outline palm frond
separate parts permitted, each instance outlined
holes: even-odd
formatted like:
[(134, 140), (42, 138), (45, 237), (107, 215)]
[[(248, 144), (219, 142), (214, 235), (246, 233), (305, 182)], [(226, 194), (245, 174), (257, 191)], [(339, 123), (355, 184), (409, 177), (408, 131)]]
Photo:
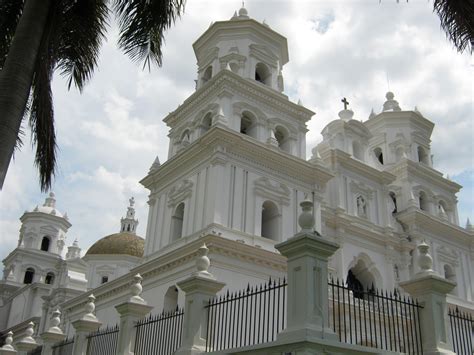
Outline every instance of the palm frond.
[(466, 49), (471, 48), (474, 43), (474, 1), (470, 0), (434, 0), (434, 10), (438, 15), (441, 21), (441, 26), (445, 32), (447, 37), (449, 38), (459, 52), (463, 52)]
[(151, 63), (161, 66), (162, 62), (162, 46), (164, 42), (164, 33), (176, 20), (181, 15), (184, 10), (185, 0), (114, 0), (114, 9), (118, 19), (120, 34), (118, 44), (133, 61), (142, 62), (149, 68)]
[(17, 25), (22, 13), (24, 4), (24, 0), (0, 0), (0, 69), (3, 68), (4, 63), (8, 53)]
[(83, 87), (90, 79), (97, 64), (100, 47), (105, 36), (106, 32), (108, 13), (107, 0), (82, 0), (80, 1), (73, 1), (70, 6), (64, 7), (62, 15), (62, 22), (59, 47), (56, 54), (57, 58), (57, 65), (62, 75), (68, 77), (68, 88), (70, 88), (73, 81), (78, 89), (82, 91)]
[(49, 12), (40, 47), (36, 60), (35, 71), (32, 86), (30, 113), (30, 118), (29, 123), (31, 128), (32, 138), (32, 144), (36, 146), (35, 163), (38, 169), (41, 190), (46, 191), (50, 189), (55, 172), (56, 164), (56, 149), (57, 149), (54, 125), (54, 115), (51, 85), (52, 78), (56, 62), (55, 59), (55, 51), (58, 47), (61, 21), (61, 5), (59, 1), (56, 1)]

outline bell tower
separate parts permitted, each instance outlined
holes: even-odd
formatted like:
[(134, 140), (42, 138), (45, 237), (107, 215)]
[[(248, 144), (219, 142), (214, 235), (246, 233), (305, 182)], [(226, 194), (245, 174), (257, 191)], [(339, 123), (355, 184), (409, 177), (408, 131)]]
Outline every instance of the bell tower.
[(307, 196), (315, 202), (315, 219), (320, 222), (320, 203), (325, 184), (332, 177), (319, 160), (306, 161), (306, 123), (315, 114), (300, 103), (292, 103), (284, 93), (282, 69), (289, 59), (286, 38), (265, 24), (252, 19), (244, 7), (227, 20), (214, 22), (193, 44), (198, 66), (197, 90), (163, 120), (170, 129), (169, 135), (170, 141), (168, 160), (160, 165), (155, 162), (147, 175), (141, 182), (150, 191), (145, 250), (145, 257), (151, 257), (164, 248), (170, 250), (209, 233), (274, 252), (273, 245), (296, 233), (299, 203)]

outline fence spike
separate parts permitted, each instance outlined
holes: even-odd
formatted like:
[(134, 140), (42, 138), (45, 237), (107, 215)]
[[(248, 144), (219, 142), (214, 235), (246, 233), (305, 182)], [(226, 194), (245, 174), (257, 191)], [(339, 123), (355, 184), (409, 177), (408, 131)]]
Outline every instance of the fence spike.
[(247, 288), (246, 292), (249, 293), (250, 291), (250, 287), (249, 282)]
[(283, 279), (283, 283), (286, 283), (286, 277), (284, 275)]

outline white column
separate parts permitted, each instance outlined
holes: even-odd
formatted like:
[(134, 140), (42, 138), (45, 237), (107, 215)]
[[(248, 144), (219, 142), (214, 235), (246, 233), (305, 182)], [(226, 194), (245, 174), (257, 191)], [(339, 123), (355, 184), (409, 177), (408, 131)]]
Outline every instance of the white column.
[(90, 293), (85, 309), (87, 313), (80, 319), (72, 322), (72, 324), (75, 330), (74, 344), (73, 347), (73, 355), (86, 355), (87, 347), (87, 336), (90, 332), (98, 330), (102, 323), (98, 321), (96, 317), (93, 313), (95, 309), (95, 303), (94, 305), (95, 297)]
[(204, 244), (199, 250), (199, 255), (196, 261), (197, 271), (188, 278), (176, 284), (185, 292), (185, 309), (183, 327), (183, 338), (181, 347), (175, 353), (175, 355), (189, 355), (200, 354), (205, 351), (207, 324), (207, 309), (205, 308), (210, 298), (215, 296), (226, 284), (218, 281), (207, 271), (211, 262), (207, 256), (208, 250)]
[(418, 263), (420, 270), (412, 280), (400, 283), (400, 286), (410, 294), (414, 298), (416, 298), (423, 308), (419, 309), (420, 314), (421, 332), (421, 336), (423, 348), (423, 354), (436, 355), (452, 355), (454, 354), (448, 328), (446, 296), (456, 285), (456, 283), (445, 279), (435, 274), (432, 268), (433, 261), (430, 255), (428, 254), (429, 246), (423, 242), (417, 246), (419, 251)]
[(120, 316), (120, 325), (118, 337), (118, 341), (116, 351), (116, 355), (133, 355), (134, 345), (135, 347), (136, 334), (135, 323), (149, 313), (153, 307), (147, 305), (147, 303), (141, 296), (142, 288), (141, 284), (142, 278), (140, 274), (135, 274), (133, 283), (130, 288), (130, 291), (132, 295), (129, 301), (120, 304), (115, 307)]
[(328, 306), (328, 258), (340, 247), (336, 244), (326, 240), (319, 236), (313, 231), (314, 225), (314, 218), (312, 212), (313, 202), (304, 200), (301, 204), (303, 211), (298, 220), (302, 230), (293, 237), (286, 241), (275, 246), (283, 256), (287, 257), (288, 273), (287, 328), (276, 337), (280, 341), (290, 341), (314, 339), (320, 339), (337, 340), (337, 335), (330, 329), (327, 312)]

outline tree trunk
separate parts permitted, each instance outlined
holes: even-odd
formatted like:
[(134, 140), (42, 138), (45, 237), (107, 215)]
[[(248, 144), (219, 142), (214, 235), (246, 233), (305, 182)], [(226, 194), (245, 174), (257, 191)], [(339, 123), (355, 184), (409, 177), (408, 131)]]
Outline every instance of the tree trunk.
[(39, 49), (51, 2), (51, 0), (26, 0), (21, 18), (20, 19), (3, 68), (0, 72), (0, 190), (2, 189), (4, 181), (13, 152), (30, 91), (32, 82), (37, 54)]

